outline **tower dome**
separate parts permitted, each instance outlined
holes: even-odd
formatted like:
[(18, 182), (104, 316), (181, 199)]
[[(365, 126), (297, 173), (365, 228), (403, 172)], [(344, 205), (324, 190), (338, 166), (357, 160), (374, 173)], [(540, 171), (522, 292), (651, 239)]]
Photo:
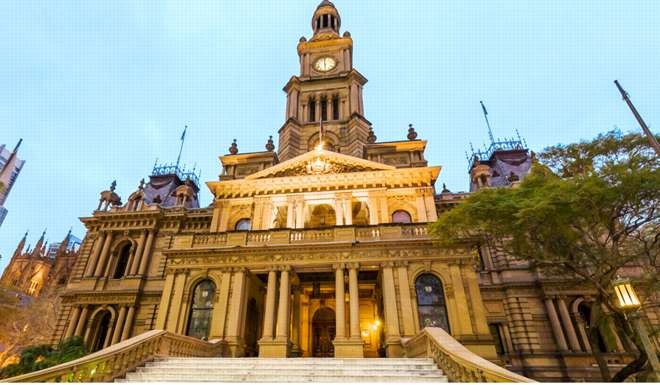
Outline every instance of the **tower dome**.
[(329, 33), (335, 35), (339, 35), (339, 31), (341, 23), (341, 19), (339, 13), (332, 2), (324, 0), (317, 6), (312, 19), (312, 27), (315, 36), (319, 34)]

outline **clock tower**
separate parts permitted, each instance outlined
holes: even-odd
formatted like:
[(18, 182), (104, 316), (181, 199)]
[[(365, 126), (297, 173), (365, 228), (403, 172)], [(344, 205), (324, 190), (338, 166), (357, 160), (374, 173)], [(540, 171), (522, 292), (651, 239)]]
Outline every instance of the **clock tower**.
[(365, 157), (365, 147), (369, 140), (370, 123), (364, 116), (364, 108), (362, 98), (362, 90), (367, 81), (353, 66), (352, 58), (353, 42), (349, 32), (340, 35), (341, 18), (335, 6), (329, 1), (323, 0), (315, 10), (311, 23), (313, 35), (310, 41), (301, 36), (297, 49), (300, 65), (300, 74), (291, 78), (283, 89), (287, 94), (286, 121), (279, 131), (279, 160), (285, 161), (313, 149), (319, 143), (319, 127), (322, 121), (324, 148), (358, 157)]

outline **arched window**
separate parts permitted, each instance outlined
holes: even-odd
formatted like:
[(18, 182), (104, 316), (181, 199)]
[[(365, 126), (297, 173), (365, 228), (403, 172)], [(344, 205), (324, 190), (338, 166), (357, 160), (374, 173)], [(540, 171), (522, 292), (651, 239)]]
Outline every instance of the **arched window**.
[(316, 102), (315, 100), (311, 100), (309, 101), (308, 114), (308, 121), (311, 122), (315, 122), (316, 120)]
[(422, 274), (417, 279), (415, 283), (416, 289), (417, 300), (420, 328), (429, 327), (440, 327), (449, 333), (450, 331), (444, 292), (440, 279), (432, 274)]
[(112, 277), (113, 279), (117, 279), (122, 278), (125, 274), (126, 269), (128, 264), (128, 261), (130, 257), (131, 243), (127, 243), (120, 248), (117, 258), (117, 262), (116, 264), (114, 273)]
[(392, 223), (411, 223), (412, 221), (410, 214), (406, 211), (402, 210), (396, 210), (392, 215)]
[(338, 120), (339, 118), (339, 101), (338, 97), (335, 96), (332, 100), (332, 115), (333, 120)]
[(237, 231), (247, 231), (251, 230), (251, 220), (248, 218), (242, 218), (236, 222), (235, 229)]
[(207, 279), (200, 282), (195, 286), (192, 297), (192, 304), (190, 310), (190, 315), (186, 335), (201, 339), (207, 339), (209, 335), (211, 316), (212, 318), (213, 304), (216, 287), (212, 281)]

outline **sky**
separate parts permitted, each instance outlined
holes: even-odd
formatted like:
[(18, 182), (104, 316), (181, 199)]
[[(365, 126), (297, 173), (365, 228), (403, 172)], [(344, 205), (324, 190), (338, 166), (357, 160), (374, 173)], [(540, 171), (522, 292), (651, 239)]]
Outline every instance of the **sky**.
[[(19, 138), (25, 139), (18, 155), (27, 161), (5, 205), (10, 212), (0, 230), (0, 269), (4, 268), (24, 232), (29, 229), (28, 243), (34, 244), (45, 227), (49, 242), (61, 241), (70, 227), (81, 239), (85, 231), (78, 218), (92, 215), (101, 192), (117, 179), (117, 191), (125, 200), (150, 173), (155, 161), (175, 162), (184, 125), (189, 125), (181, 162), (201, 170), (201, 181), (217, 180), (221, 171), (218, 156), (226, 154), (234, 137), (241, 152), (262, 151), (269, 135), (275, 135), (284, 122), (285, 95), (281, 88), (299, 69), (296, 45), (301, 36), (311, 37), (311, 16), (319, 1), (210, 1), (176, 0), (140, 1), (2, 0), (0, 6), (0, 140), (12, 149)], [(409, 122), (428, 143), (426, 153), (429, 164), (443, 166), (436, 188), (444, 182), (451, 191), (468, 190), (466, 151), (489, 141), (479, 101), (484, 100), (495, 137), (514, 137), (517, 129), (534, 152), (551, 145), (588, 139), (616, 127), (624, 131), (640, 130), (612, 82), (618, 78), (651, 128), (660, 120), (660, 78), (657, 71), (660, 60), (660, 1), (522, 1), (472, 0), (414, 1), (336, 0), (344, 31), (349, 30), (354, 41), (354, 67), (369, 80), (364, 90), (365, 113), (380, 141), (405, 140)], [(201, 205), (211, 204), (211, 193), (202, 185)]]

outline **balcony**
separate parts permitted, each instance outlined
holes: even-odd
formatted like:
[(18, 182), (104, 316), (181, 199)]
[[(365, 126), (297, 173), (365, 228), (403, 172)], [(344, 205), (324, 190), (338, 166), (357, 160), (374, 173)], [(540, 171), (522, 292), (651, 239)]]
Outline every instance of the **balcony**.
[(368, 226), (343, 226), (321, 229), (280, 229), (253, 231), (241, 231), (221, 233), (201, 234), (190, 234), (177, 237), (174, 245), (174, 249), (195, 248), (235, 247), (240, 246), (246, 247), (275, 246), (305, 244), (346, 243), (388, 241), (422, 239), (430, 239), (428, 232), (427, 224), (422, 223), (416, 224), (388, 224)]

